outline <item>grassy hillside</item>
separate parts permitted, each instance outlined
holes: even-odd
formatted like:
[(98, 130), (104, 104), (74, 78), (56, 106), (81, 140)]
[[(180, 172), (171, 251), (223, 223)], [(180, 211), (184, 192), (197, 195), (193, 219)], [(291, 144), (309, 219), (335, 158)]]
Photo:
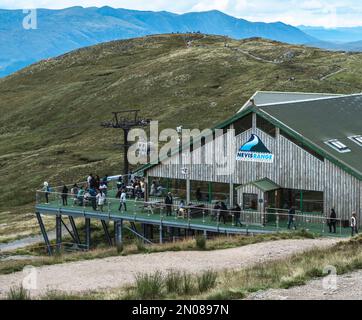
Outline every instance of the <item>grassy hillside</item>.
[[(30, 210), (35, 190), (46, 179), (53, 185), (60, 185), (63, 181), (70, 182), (82, 179), (90, 172), (104, 173), (119, 173), (123, 165), (119, 150), (114, 145), (120, 142), (120, 132), (102, 129), (98, 123), (111, 118), (111, 111), (124, 110), (135, 107), (142, 110), (142, 115), (160, 121), (162, 127), (175, 127), (180, 124), (192, 128), (202, 128), (211, 126), (234, 114), (256, 90), (302, 91), (307, 92), (351, 93), (362, 92), (362, 54), (350, 54), (322, 51), (317, 49), (288, 45), (260, 39), (237, 41), (222, 37), (192, 34), (188, 35), (162, 35), (108, 43), (76, 51), (63, 56), (36, 64), (0, 81), (0, 174), (6, 185), (0, 194), (0, 212), (24, 213), (24, 204)], [(0, 223), (8, 218), (3, 217)]]

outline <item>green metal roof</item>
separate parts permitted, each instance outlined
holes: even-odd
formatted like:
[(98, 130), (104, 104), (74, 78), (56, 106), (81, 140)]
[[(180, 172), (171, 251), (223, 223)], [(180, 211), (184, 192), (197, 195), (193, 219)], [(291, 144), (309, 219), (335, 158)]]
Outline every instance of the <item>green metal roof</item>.
[(281, 187), (269, 179), (265, 178), (264, 179), (257, 181), (253, 182), (252, 184), (264, 192), (266, 192), (274, 190), (280, 189)]
[[(275, 183), (271, 180), (267, 178), (265, 178), (263, 179), (249, 183), (248, 185), (252, 184), (253, 185), (259, 189), (264, 192), (272, 191), (273, 190), (277, 190), (281, 188), (282, 187)], [(245, 186), (243, 185), (240, 186), (235, 189), (239, 189)]]
[(257, 91), (252, 97), (239, 111), (239, 112), (252, 105), (251, 100), (254, 100), (255, 105), (258, 106), (266, 104), (282, 103), (287, 102), (294, 102), (298, 101), (311, 100), (321, 98), (333, 97), (342, 96), (340, 95), (324, 93), (308, 93), (286, 92), (262, 91)]
[[(267, 118), (275, 120), (290, 132), (294, 132), (297, 136), (294, 137), (306, 143), (314, 145), (319, 153), (325, 156), (335, 158), (344, 169), (349, 168), (361, 179), (362, 175), (362, 147), (348, 138), (357, 135), (362, 135), (362, 94), (353, 95), (319, 99), (292, 103), (287, 103), (273, 104), (256, 107), (260, 112), (258, 113)], [(333, 139), (337, 139), (347, 146), (352, 152), (341, 153), (326, 144), (325, 142)]]

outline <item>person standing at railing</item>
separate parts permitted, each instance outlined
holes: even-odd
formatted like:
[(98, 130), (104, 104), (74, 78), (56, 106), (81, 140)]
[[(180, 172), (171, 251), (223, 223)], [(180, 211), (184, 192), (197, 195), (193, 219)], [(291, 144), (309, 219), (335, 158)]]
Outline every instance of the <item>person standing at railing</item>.
[(126, 202), (126, 198), (127, 198), (125, 189), (123, 189), (120, 195), (120, 202), (119, 209), (117, 210), (121, 211), (123, 205), (124, 209), (125, 213), (127, 210)]
[(99, 190), (100, 185), (101, 181), (100, 177), (98, 176), (100, 175), (96, 175), (95, 180), (95, 186), (94, 186), (96, 190)]
[(87, 178), (87, 187), (90, 188), (93, 180), (94, 178), (93, 179), (93, 175), (91, 172)]
[(99, 190), (102, 192), (106, 195), (107, 195), (107, 188), (108, 190), (107, 184), (103, 183), (105, 182), (103, 181), (100, 183)]
[(288, 214), (288, 229), (291, 229), (291, 225), (293, 224), (293, 227), (295, 231), (297, 228), (295, 222), (295, 216), (296, 212), (294, 207), (293, 206), (289, 209)]
[(352, 234), (351, 232), (352, 237), (356, 234), (358, 234), (358, 229), (357, 225), (358, 227), (356, 213), (357, 212), (353, 212), (352, 214), (351, 221), (351, 228)]
[(106, 195), (101, 189), (97, 194), (97, 196), (96, 197), (98, 206), (101, 212), (103, 212), (103, 207), (105, 203), (106, 199)]
[(84, 201), (84, 197), (85, 191), (82, 186), (81, 186), (78, 191), (77, 198), (79, 205), (79, 206), (83, 206)]
[(48, 182), (44, 182), (43, 184), (43, 188), (42, 191), (43, 191), (45, 196), (46, 204), (49, 204), (49, 196), (50, 190), (51, 190)]
[(220, 222), (222, 218), (224, 224), (226, 224), (227, 218), (227, 209), (228, 211), (226, 204), (223, 202), (222, 201), (220, 205), (219, 222)]
[(238, 226), (242, 227), (242, 224), (240, 218), (241, 220), (241, 208), (239, 204), (236, 204), (235, 208), (232, 209), (232, 210), (234, 214), (235, 222), (235, 226), (236, 226), (240, 225)]
[(166, 211), (166, 216), (172, 216), (172, 212), (173, 198), (171, 192), (168, 192), (168, 193), (165, 199)]
[(90, 188), (88, 191), (90, 195), (90, 199), (93, 210), (96, 211), (97, 209), (97, 200), (96, 202), (97, 190), (96, 192), (95, 188)]
[(76, 203), (78, 202), (77, 194), (78, 195), (79, 188), (77, 184), (74, 184), (72, 188), (71, 189), (71, 195), (73, 199), (73, 206), (77, 204)]
[(335, 209), (331, 209), (331, 210), (328, 222), (329, 230), (330, 233), (332, 233), (332, 229), (333, 229), (333, 233), (336, 233), (336, 221), (337, 215), (335, 211)]
[(69, 191), (66, 185), (64, 185), (62, 190), (62, 194), (61, 194), (63, 206), (67, 206), (68, 204), (67, 200), (68, 196), (68, 191)]

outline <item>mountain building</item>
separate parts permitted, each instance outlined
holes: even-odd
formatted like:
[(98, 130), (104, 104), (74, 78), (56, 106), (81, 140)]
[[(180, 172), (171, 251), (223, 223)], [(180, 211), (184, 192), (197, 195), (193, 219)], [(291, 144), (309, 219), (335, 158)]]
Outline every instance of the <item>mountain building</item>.
[[(362, 94), (344, 95), (276, 92), (257, 92), (234, 116), (213, 128), (223, 130), (223, 135), (207, 143), (205, 137), (200, 137), (201, 144), (191, 143), (188, 154), (178, 152), (161, 163), (145, 165), (137, 171), (146, 177), (150, 186), (155, 179), (174, 193), (176, 197), (183, 198), (189, 203), (223, 201), (230, 207), (240, 204), (242, 209), (263, 213), (287, 210), (292, 207), (304, 214), (328, 215), (333, 207), (336, 211), (338, 217), (343, 219), (347, 225), (353, 211), (361, 218), (362, 186)], [(225, 170), (219, 157), (224, 157), (228, 162), (229, 170)], [(229, 128), (234, 130), (230, 136)]]

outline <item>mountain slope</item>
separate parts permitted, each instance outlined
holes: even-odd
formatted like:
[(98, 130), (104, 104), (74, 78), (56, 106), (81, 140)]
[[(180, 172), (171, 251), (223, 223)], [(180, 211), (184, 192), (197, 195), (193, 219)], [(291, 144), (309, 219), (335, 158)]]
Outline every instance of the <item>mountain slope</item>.
[(298, 28), (304, 32), (315, 38), (322, 40), (320, 41), (339, 43), (349, 43), (353, 42), (362, 41), (362, 27), (340, 28), (331, 28), (317, 27), (299, 26)]
[(110, 7), (92, 8), (73, 7), (61, 10), (48, 10), (42, 9), (37, 11), (38, 30), (25, 30), (22, 25), (25, 16), (21, 10), (0, 10), (0, 77), (7, 75), (32, 63), (68, 52), (75, 49), (108, 41), (138, 37), (153, 34), (158, 34), (182, 32), (195, 32), (199, 31), (203, 33), (226, 35), (238, 39), (253, 37), (262, 37), (285, 42), (301, 44), (318, 41), (294, 27), (280, 23), (254, 23), (232, 17), (217, 11), (190, 13), (181, 15), (165, 12), (151, 12), (116, 9)]
[(33, 203), (34, 192), (46, 179), (54, 186), (83, 179), (90, 172), (117, 174), (121, 172), (122, 162), (120, 151), (115, 145), (121, 141), (121, 133), (116, 130), (103, 129), (99, 125), (102, 121), (110, 119), (112, 111), (140, 108), (142, 116), (160, 121), (161, 128), (174, 128), (181, 124), (185, 127), (202, 129), (216, 124), (235, 113), (256, 90), (266, 90), (341, 93), (362, 92), (362, 54), (349, 54), (330, 52), (259, 39), (237, 41), (221, 37), (192, 34), (178, 35), (164, 35), (112, 42), (78, 50), (60, 57), (36, 64), (0, 80), (0, 174), (7, 185), (0, 194), (0, 207), (5, 208)]

